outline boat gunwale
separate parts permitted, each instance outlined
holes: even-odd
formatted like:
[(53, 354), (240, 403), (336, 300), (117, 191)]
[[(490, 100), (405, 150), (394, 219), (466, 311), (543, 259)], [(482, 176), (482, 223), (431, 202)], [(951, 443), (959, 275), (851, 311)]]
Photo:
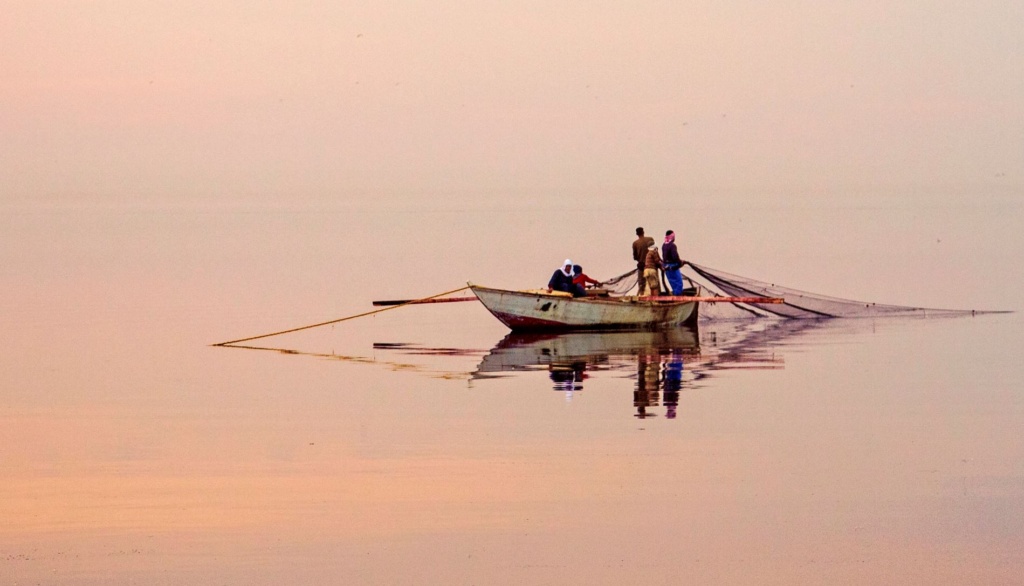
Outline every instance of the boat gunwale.
[(540, 292), (532, 292), (508, 290), (476, 285), (468, 282), (470, 289), (474, 291), (478, 289), (500, 294), (507, 294), (526, 297), (546, 298), (594, 304), (618, 305), (623, 303), (634, 304), (644, 304), (665, 306), (670, 305), (682, 305), (692, 303), (700, 303), (696, 300), (660, 300), (655, 297), (641, 297), (631, 296), (609, 297), (570, 297)]

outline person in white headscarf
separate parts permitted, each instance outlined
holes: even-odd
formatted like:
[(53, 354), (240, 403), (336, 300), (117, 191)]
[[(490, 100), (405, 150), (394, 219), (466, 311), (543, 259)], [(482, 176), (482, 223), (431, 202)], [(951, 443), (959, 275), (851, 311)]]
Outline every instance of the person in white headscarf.
[[(555, 270), (547, 286), (547, 291), (559, 291), (571, 293), (575, 296), (580, 296), (581, 291), (577, 292), (577, 288), (573, 283), (573, 262), (567, 258), (560, 268)], [(582, 290), (582, 286), (578, 288)]]

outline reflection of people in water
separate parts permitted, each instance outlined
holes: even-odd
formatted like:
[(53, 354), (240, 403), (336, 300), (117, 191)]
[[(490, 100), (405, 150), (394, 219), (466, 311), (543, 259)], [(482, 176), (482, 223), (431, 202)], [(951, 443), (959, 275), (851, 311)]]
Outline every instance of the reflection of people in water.
[(678, 404), (679, 394), (682, 387), (682, 376), (684, 368), (682, 355), (678, 350), (672, 349), (666, 358), (663, 371), (663, 386), (664, 392), (663, 401), (666, 408), (666, 418), (673, 419), (676, 417), (676, 409)]
[(568, 364), (555, 364), (553, 363), (549, 365), (549, 376), (553, 383), (553, 389), (557, 391), (562, 391), (566, 393), (566, 401), (571, 400), (573, 391), (583, 390), (582, 382), (587, 378), (585, 361), (579, 361)]
[(675, 419), (684, 368), (682, 352), (678, 349), (670, 349), (664, 357), (656, 348), (638, 353), (637, 382), (634, 392), (634, 406), (638, 410), (634, 417), (645, 418), (656, 416), (647, 409), (659, 406), (659, 391), (663, 391), (663, 403), (666, 408), (666, 418)]
[(660, 358), (656, 349), (643, 349), (638, 354), (637, 383), (634, 393), (634, 406), (637, 410), (635, 417), (642, 418), (655, 417), (655, 414), (647, 411), (647, 407), (657, 406), (659, 399), (660, 365)]

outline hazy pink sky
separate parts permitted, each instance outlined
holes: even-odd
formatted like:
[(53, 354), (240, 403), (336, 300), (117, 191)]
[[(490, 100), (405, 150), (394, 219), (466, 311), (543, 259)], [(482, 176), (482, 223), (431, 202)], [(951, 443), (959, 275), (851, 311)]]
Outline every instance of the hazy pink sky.
[(915, 192), (942, 199), (977, 193), (1019, 193), (1024, 183), (1024, 3), (1018, 1), (660, 2), (393, 2), (110, 1), (13, 0), (5, 3), (0, 28), (0, 177), (0, 201), (228, 201), (286, 196), (298, 202), (419, 201), (544, 201), (572, 196), (581, 202), (615, 204), (626, 196), (738, 198), (745, 194), (837, 195), (854, 201), (861, 194)]

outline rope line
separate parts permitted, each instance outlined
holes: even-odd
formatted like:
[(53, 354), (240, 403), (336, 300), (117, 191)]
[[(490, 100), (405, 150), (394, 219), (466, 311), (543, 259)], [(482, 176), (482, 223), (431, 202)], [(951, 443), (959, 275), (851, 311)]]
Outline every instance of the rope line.
[(280, 331), (213, 344), (210, 346), (228, 346), (243, 342), (275, 336), (337, 323), (400, 308), (412, 304), (444, 296), (450, 294), (463, 291), (470, 288), (467, 286), (453, 290), (418, 299), (410, 300), (404, 303), (337, 319)]

